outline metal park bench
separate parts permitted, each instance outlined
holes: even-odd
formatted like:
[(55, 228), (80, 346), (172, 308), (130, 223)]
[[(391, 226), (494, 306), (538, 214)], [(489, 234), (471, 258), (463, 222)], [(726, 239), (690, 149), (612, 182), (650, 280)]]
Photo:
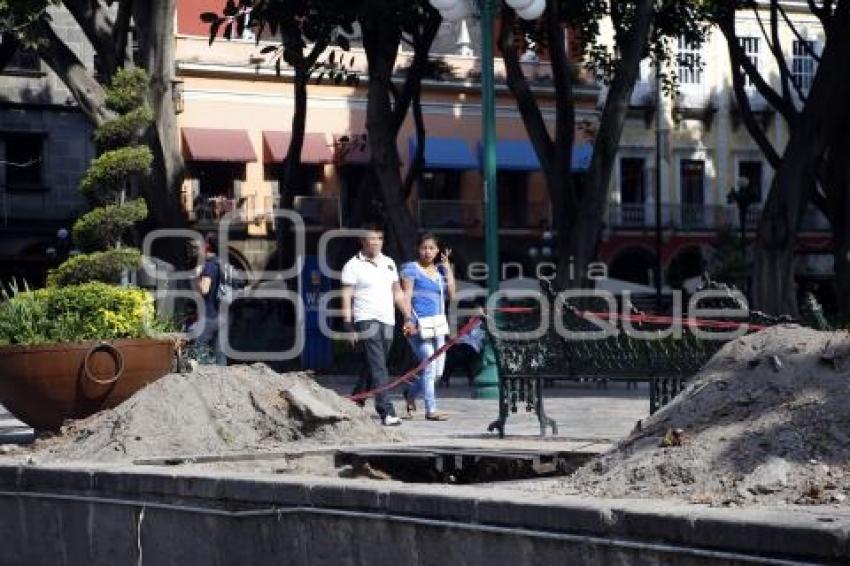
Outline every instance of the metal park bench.
[[(582, 312), (606, 312), (608, 308), (604, 301), (583, 299), (583, 304), (565, 303), (562, 309), (548, 308), (549, 330), (542, 336), (529, 341), (524, 333), (539, 328), (544, 311), (534, 309), (528, 313), (495, 315), (487, 320), (488, 336), (495, 352), (499, 373), (499, 417), (488, 426), (488, 431), (497, 430), (502, 437), (508, 417), (524, 404), (527, 411), (534, 411), (538, 418), (541, 436), (545, 436), (548, 427), (557, 436), (557, 423), (546, 415), (544, 404), (544, 386), (553, 380), (600, 381), (616, 380), (649, 383), (650, 414), (657, 411), (681, 391), (686, 380), (697, 372), (726, 342), (719, 339), (701, 339), (685, 324), (681, 336), (651, 339), (634, 337), (625, 332), (622, 319), (608, 321), (618, 329), (615, 335), (602, 339), (584, 339), (566, 338), (557, 332), (554, 317), (561, 315), (563, 328), (571, 331), (598, 332), (600, 328), (585, 317)], [(770, 317), (762, 313), (751, 312), (748, 319), (727, 319), (727, 322), (767, 325), (797, 322), (789, 317)], [(646, 333), (659, 333), (668, 328), (669, 324), (646, 319), (636, 312), (633, 329)], [(740, 308), (740, 304), (729, 297), (702, 308)], [(812, 326), (820, 327), (816, 307), (814, 313)], [(510, 306), (535, 306), (521, 301), (512, 302)], [(709, 282), (714, 288), (732, 290), (727, 287)]]

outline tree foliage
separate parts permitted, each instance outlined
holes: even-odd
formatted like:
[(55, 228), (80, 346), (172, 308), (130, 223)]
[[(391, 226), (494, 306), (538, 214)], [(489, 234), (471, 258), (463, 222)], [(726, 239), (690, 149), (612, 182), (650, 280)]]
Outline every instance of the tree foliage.
[(63, 287), (81, 284), (92, 281), (98, 281), (111, 284), (120, 284), (124, 271), (137, 269), (141, 264), (142, 258), (141, 253), (138, 249), (130, 248), (122, 248), (77, 255), (70, 258), (48, 274), (47, 287)]
[(146, 146), (135, 145), (108, 151), (92, 161), (81, 182), (81, 190), (92, 205), (96, 206), (116, 202), (119, 198), (122, 191), (126, 189), (128, 180), (135, 175), (142, 175), (149, 172), (152, 161), (150, 150)]
[[(71, 258), (48, 275), (48, 286), (66, 286), (92, 281), (119, 283), (123, 272), (139, 267), (142, 254), (135, 248), (122, 248), (122, 239), (135, 223), (147, 217), (148, 210), (143, 198), (125, 202), (125, 198), (132, 188), (134, 179), (146, 174), (154, 157), (147, 146), (136, 145), (138, 140), (129, 134), (125, 139), (128, 146), (108, 150), (93, 160), (82, 180), (80, 189), (95, 209), (79, 219), (72, 228), (76, 246), (89, 253)], [(121, 108), (125, 113), (104, 124), (94, 133), (97, 139), (118, 139), (111, 134), (139, 118), (138, 111), (145, 108), (145, 98), (139, 94), (145, 92), (147, 79), (143, 72), (121, 70), (116, 73), (115, 79), (107, 94), (116, 109)], [(140, 132), (143, 128), (140, 123), (133, 131)], [(128, 120), (131, 115), (136, 118)]]
[(120, 205), (111, 204), (96, 208), (79, 218), (74, 224), (72, 230), (73, 241), (84, 252), (91, 252), (119, 245), (134, 224), (145, 219), (149, 213), (144, 199), (135, 199)]

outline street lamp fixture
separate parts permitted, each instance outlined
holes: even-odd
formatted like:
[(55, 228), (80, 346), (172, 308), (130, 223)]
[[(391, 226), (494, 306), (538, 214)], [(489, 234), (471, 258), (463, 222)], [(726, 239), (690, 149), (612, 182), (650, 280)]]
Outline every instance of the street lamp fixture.
[[(488, 268), (487, 283), (488, 292), (491, 296), (498, 291), (499, 262), (498, 239), (498, 201), (496, 151), (494, 62), (494, 47), (493, 26), (496, 12), (501, 4), (501, 0), (475, 0), (478, 10), (481, 38), (480, 60), (481, 68), (482, 140), (482, 157), (485, 209), (485, 257)], [(445, 21), (457, 21), (473, 14), (473, 4), (468, 0), (429, 0), (432, 6), (439, 11)], [(545, 12), (546, 0), (505, 0), (506, 4), (517, 12), (520, 18), (530, 20), (537, 19)], [(486, 372), (482, 371), (476, 379), (476, 397), (495, 398), (498, 394), (498, 376), (496, 371)], [(494, 371), (497, 367), (492, 365)]]
[[(494, 53), (493, 22), (501, 0), (430, 0), (430, 4), (441, 13), (443, 20), (450, 21), (461, 20), (473, 14), (473, 6), (477, 7), (477, 13), (480, 25), (481, 43), (480, 59), (481, 65), (482, 133), (482, 157), (485, 209), (485, 246), (488, 269), (487, 289), (490, 294), (498, 291), (499, 256), (498, 251), (498, 205), (497, 201), (496, 154), (494, 73), (493, 60)], [(544, 12), (546, 7), (546, 0), (505, 0), (506, 5), (515, 10), (520, 18), (528, 20), (538, 19)]]
[(735, 187), (731, 188), (727, 195), (727, 204), (737, 204), (739, 213), (739, 223), (742, 251), (746, 252), (746, 225), (747, 213), (750, 206), (757, 204), (760, 200), (760, 196), (757, 189), (751, 185), (749, 179), (745, 178), (740, 178), (737, 182)]

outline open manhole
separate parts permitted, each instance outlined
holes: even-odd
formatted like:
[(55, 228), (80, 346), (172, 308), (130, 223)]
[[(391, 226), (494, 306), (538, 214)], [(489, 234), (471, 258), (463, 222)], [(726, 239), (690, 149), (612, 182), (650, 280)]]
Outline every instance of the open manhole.
[(336, 450), (334, 463), (337, 468), (349, 468), (354, 476), (369, 476), (413, 483), (442, 483), (473, 484), (567, 475), (574, 471), (596, 454), (592, 453), (511, 449), (507, 450), (493, 450), (457, 447), (422, 447), (357, 448)]
[(594, 456), (595, 452), (522, 449), (489, 449), (468, 447), (408, 446), (330, 448), (299, 451), (241, 454), (184, 456), (135, 460), (136, 465), (178, 466), (185, 465), (200, 466), (208, 469), (237, 470), (283, 474), (291, 473), (313, 475), (386, 479), (412, 483), (432, 483), (475, 484), (568, 475)]

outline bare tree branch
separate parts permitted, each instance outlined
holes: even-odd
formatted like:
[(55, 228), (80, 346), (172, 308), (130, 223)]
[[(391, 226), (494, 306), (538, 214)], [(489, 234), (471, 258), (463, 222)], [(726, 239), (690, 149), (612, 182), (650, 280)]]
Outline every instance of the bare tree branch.
[(114, 37), (115, 24), (108, 13), (107, 8), (98, 0), (64, 0), (64, 5), (71, 14), (98, 54), (102, 72), (107, 76), (111, 76), (123, 61), (123, 54), (119, 60), (116, 56)]
[[(766, 133), (755, 120), (749, 99), (744, 87), (744, 75), (741, 69), (743, 61), (749, 62), (754, 67), (738, 43), (735, 26), (735, 15), (734, 11), (720, 23), (721, 32), (724, 34), (731, 63), (733, 90), (738, 107), (745, 125), (750, 135), (765, 155), (774, 170), (778, 168), (781, 162), (781, 158), (767, 137)], [(784, 102), (781, 98), (776, 102)]]
[(57, 35), (52, 27), (45, 18), (41, 18), (36, 27), (40, 40), (37, 49), (39, 55), (71, 91), (83, 111), (95, 125), (100, 125), (113, 116), (105, 107), (105, 93), (103, 88), (90, 74), (88, 70), (76, 55)]
[(795, 84), (791, 77), (791, 73), (787, 66), (779, 34), (778, 13), (778, 0), (771, 0), (770, 20), (771, 32), (771, 48), (776, 62), (780, 70), (780, 79), (783, 98), (790, 103), (792, 102), (790, 91), (790, 85)]
[[(791, 79), (791, 73), (787, 65), (781, 46), (777, 47), (771, 39), (765, 27), (758, 10), (754, 9), (755, 15), (761, 29), (763, 37), (779, 68), (780, 82), (782, 93), (781, 95), (777, 94), (785, 102), (781, 106), (789, 106), (793, 107), (793, 102), (790, 91), (790, 87), (793, 82)], [(756, 85), (760, 93), (767, 98), (766, 93), (757, 80)], [(745, 62), (742, 61), (742, 65), (749, 75), (752, 75)], [(779, 110), (779, 108), (771, 99), (771, 103)], [(762, 79), (761, 83), (767, 86), (767, 83)], [(771, 86), (769, 91), (776, 92)], [(761, 74), (757, 75), (761, 78)]]
[(131, 54), (127, 52), (130, 25), (133, 8), (133, 0), (121, 0), (119, 4), (116, 20), (113, 29), (113, 42), (116, 62), (120, 66), (127, 61)]
[(570, 182), (571, 158), (575, 132), (575, 104), (570, 66), (564, 46), (564, 29), (560, 15), (558, 0), (548, 0), (547, 5), (547, 13), (544, 19), (555, 91), (554, 104), (556, 112), (554, 150), (566, 152), (560, 160), (556, 154), (550, 156), (553, 166), (560, 167), (559, 176), (564, 178), (565, 205), (572, 209), (578, 201), (574, 185)]
[(513, 32), (516, 19), (515, 12), (509, 8), (502, 8), (501, 27), (499, 38), (499, 43), (506, 69), (506, 81), (516, 100), (518, 109), (526, 126), (530, 140), (535, 148), (544, 170), (550, 166), (554, 150), (554, 145), (548, 131), (540, 109), (522, 71)]
[(820, 62), (820, 55), (818, 54), (812, 49), (810, 41), (806, 40), (799, 32), (796, 26), (788, 16), (786, 11), (780, 4), (779, 11), (788, 26), (796, 38), (803, 46), (805, 51), (819, 64)]
[(421, 27), (413, 32), (413, 41), (414, 55), (401, 92), (396, 91), (395, 102), (392, 120), (394, 128), (398, 131), (406, 116), (411, 102), (420, 89), (423, 71), (428, 62), (430, 49), (437, 34), (442, 19), (438, 12), (430, 6), (426, 12), (427, 16)]
[[(798, 113), (792, 102), (779, 94), (765, 79), (740, 46), (734, 25), (734, 11), (730, 16), (720, 21), (718, 25), (725, 36), (730, 56), (743, 70), (755, 86), (757, 90), (765, 99), (787, 122), (791, 123), (797, 118)], [(765, 41), (769, 44), (770, 40), (765, 37)]]

